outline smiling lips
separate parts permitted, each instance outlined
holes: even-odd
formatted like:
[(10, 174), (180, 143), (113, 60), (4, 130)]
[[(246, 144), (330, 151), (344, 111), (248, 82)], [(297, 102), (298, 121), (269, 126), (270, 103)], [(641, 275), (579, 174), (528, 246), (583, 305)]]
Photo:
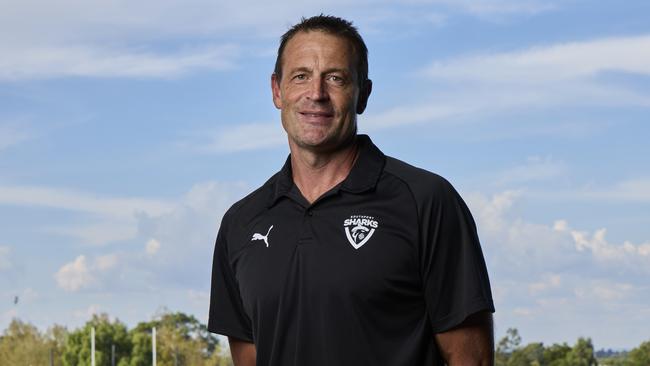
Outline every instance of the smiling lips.
[(312, 123), (319, 123), (328, 122), (335, 115), (331, 112), (323, 111), (312, 111), (306, 110), (308, 111), (300, 111), (299, 114), (304, 117), (304, 121)]

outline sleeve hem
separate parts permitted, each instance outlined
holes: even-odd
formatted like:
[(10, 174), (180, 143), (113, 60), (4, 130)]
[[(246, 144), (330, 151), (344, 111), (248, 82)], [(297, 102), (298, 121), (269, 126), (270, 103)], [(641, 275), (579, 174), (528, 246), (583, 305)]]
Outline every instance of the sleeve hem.
[(251, 334), (241, 329), (237, 329), (231, 328), (215, 325), (208, 325), (208, 331), (214, 333), (229, 337), (233, 337), (243, 341), (248, 341), (246, 342), (254, 343), (254, 341)]
[(489, 311), (494, 314), (495, 310), (492, 299), (480, 298), (471, 303), (471, 304), (461, 311), (456, 312), (438, 320), (432, 320), (431, 322), (434, 334), (444, 332), (460, 324), (469, 316), (481, 311)]

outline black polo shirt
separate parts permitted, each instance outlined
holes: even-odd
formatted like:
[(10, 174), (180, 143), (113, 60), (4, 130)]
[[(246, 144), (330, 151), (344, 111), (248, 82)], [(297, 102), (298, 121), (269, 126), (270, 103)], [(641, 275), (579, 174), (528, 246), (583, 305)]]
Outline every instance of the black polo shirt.
[(488, 277), (474, 222), (466, 205), (451, 185), (439, 176), (384, 155), (366, 136), (359, 135), (360, 153), (347, 179), (312, 204), (308, 203), (293, 183), (290, 161), (261, 187), (231, 207), (224, 216), (215, 245), (208, 330), (255, 343), (257, 351), (257, 365), (282, 366), (328, 366), (361, 365), (411, 366), (443, 364), (432, 335), (458, 325), (469, 315), (482, 310), (494, 311)]

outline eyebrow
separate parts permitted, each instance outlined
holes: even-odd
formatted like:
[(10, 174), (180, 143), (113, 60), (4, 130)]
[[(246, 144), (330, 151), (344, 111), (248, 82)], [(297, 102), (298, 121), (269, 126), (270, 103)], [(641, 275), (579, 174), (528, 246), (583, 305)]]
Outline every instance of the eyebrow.
[(312, 73), (313, 71), (312, 69), (305, 67), (298, 67), (290, 70), (290, 74), (293, 74), (297, 72), (303, 72)]
[[(336, 72), (343, 74), (349, 77), (351, 73), (345, 69), (339, 68), (330, 68), (325, 70), (321, 73), (326, 74), (328, 74)], [(304, 67), (298, 67), (290, 70), (290, 74), (293, 74), (297, 72), (302, 72), (313, 73), (313, 69), (306, 67), (302, 66)]]
[(351, 73), (348, 70), (339, 68), (329, 68), (331, 69), (327, 69), (323, 72), (326, 74), (337, 72), (342, 74), (346, 76), (350, 76)]

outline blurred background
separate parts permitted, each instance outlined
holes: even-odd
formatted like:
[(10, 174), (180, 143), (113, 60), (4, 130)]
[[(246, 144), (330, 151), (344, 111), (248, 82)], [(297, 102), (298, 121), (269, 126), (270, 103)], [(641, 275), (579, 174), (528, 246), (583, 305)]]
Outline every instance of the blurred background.
[(6, 330), (14, 318), (44, 331), (57, 323), (71, 331), (104, 314), (129, 328), (179, 312), (206, 323), (213, 244), (223, 213), (233, 202), (257, 187), (282, 166), (288, 151), (278, 112), (271, 102), (270, 79), (280, 35), (302, 17), (323, 13), (349, 18), (358, 27), (369, 48), (370, 77), (375, 83), (366, 113), (359, 117), (359, 127), (387, 154), (447, 177), (463, 195), (476, 219), (494, 291), (496, 339), (518, 333), (522, 345), (533, 342), (574, 344), (579, 337), (590, 338), (595, 349), (629, 350), (650, 339), (650, 124), (650, 1), (525, 0), (301, 1), (276, 2), (187, 0), (99, 1), (62, 0), (57, 2), (0, 0), (0, 330)]

